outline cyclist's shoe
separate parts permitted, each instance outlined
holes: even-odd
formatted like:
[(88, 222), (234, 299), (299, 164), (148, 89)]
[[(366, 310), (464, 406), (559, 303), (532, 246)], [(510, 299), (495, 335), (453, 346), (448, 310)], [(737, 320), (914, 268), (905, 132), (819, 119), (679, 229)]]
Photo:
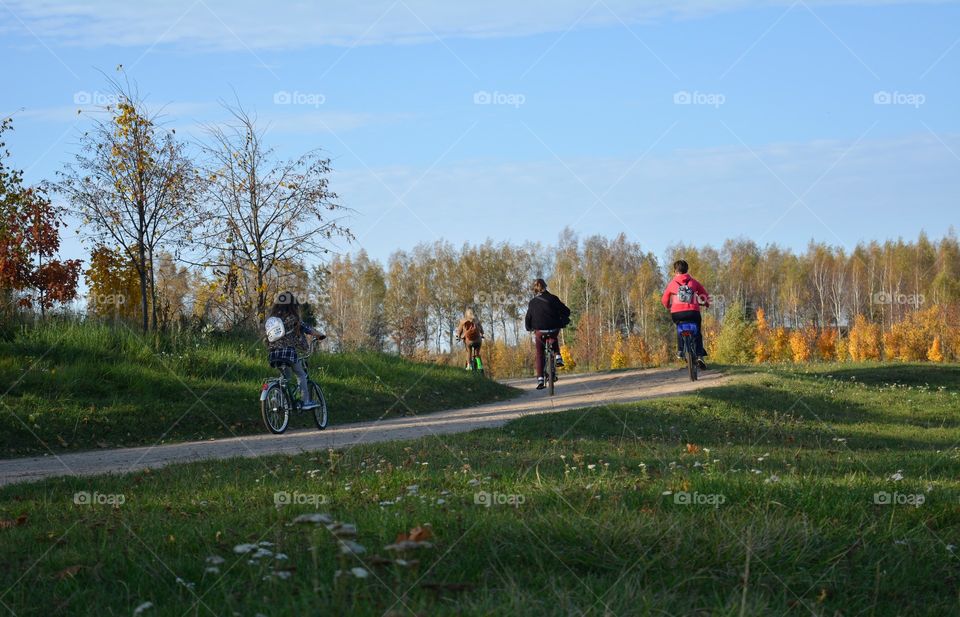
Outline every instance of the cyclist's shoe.
[(685, 360), (685, 353), (682, 351), (678, 351), (677, 354), (677, 358), (680, 360)]
[(302, 409), (306, 410), (310, 410), (314, 409), (319, 406), (319, 403), (315, 401), (308, 401), (304, 403), (303, 402)]
[(539, 390), (545, 389), (545, 382), (543, 377), (539, 377), (536, 389)]
[(565, 367), (561, 354), (556, 354), (556, 365), (559, 369), (559, 367)]
[(702, 370), (707, 370), (707, 366), (702, 358), (698, 358), (696, 362), (699, 369)]

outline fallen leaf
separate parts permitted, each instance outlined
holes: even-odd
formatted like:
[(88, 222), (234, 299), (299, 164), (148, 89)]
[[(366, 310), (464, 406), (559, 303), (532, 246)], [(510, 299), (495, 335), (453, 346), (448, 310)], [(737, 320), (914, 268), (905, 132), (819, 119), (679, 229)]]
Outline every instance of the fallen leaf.
[(65, 568), (61, 570), (54, 574), (54, 578), (61, 580), (74, 577), (82, 568), (84, 566), (78, 565), (74, 565)]
[(25, 513), (21, 513), (16, 519), (4, 519), (0, 520), (0, 529), (11, 528), (17, 526), (21, 526), (27, 523), (28, 519), (27, 515)]
[(700, 453), (702, 449), (701, 447), (695, 444), (691, 443), (686, 443), (686, 449), (687, 453), (694, 454)]

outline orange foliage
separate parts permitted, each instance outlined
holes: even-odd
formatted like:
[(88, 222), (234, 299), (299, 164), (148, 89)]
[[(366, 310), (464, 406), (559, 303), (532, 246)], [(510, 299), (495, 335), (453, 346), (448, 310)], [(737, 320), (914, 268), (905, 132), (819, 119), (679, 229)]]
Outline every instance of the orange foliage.
[(854, 361), (881, 360), (881, 333), (879, 325), (868, 322), (864, 315), (857, 315), (849, 334), (848, 347), (849, 355)]

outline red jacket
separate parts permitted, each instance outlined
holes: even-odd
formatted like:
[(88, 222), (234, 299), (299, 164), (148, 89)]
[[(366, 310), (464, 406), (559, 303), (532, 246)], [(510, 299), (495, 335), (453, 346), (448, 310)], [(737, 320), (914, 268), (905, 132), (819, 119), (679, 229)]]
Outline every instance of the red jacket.
[[(669, 308), (672, 313), (694, 310), (699, 312), (701, 304), (706, 307), (709, 307), (709, 296), (705, 288), (695, 279), (688, 274), (678, 274), (670, 282), (664, 291), (661, 301), (664, 307)], [(680, 286), (686, 284), (693, 290), (695, 295), (693, 303), (685, 303), (679, 302), (677, 296)]]

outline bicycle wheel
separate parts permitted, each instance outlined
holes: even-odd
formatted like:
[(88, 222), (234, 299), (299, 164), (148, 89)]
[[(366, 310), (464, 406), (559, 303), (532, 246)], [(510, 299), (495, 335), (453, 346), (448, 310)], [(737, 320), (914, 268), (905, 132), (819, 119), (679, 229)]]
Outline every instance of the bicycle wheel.
[(280, 434), (285, 431), (289, 423), (291, 403), (288, 395), (284, 388), (278, 383), (273, 383), (268, 389), (265, 395), (261, 401), (261, 416), (266, 427), (271, 433)]
[(688, 367), (690, 381), (697, 381), (698, 377), (698, 368), (695, 355), (693, 348), (693, 342), (689, 339), (693, 337), (687, 337), (686, 348), (686, 356)]
[(547, 344), (545, 351), (548, 355), (548, 358), (546, 362), (548, 375), (545, 375), (545, 378), (548, 382), (548, 391), (550, 396), (553, 396), (555, 391), (556, 371), (556, 359), (551, 345)]
[(328, 413), (326, 401), (320, 386), (316, 383), (310, 380), (310, 386), (311, 396), (314, 402), (319, 403), (313, 410), (313, 415), (316, 426), (320, 430), (324, 430), (328, 424)]

